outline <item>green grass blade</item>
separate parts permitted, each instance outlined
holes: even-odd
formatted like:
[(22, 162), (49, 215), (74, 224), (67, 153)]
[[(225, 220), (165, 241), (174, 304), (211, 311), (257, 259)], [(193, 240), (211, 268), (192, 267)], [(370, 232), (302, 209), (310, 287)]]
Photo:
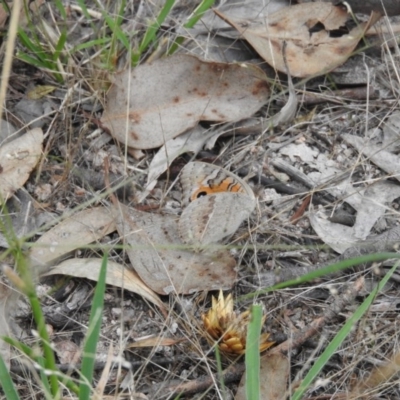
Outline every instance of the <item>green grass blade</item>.
[(215, 357), (217, 366), (217, 370), (218, 380), (220, 385), (220, 389), (224, 399), (225, 398), (226, 392), (226, 390), (223, 375), (223, 367), (221, 353), (219, 348), (217, 344), (214, 349), (215, 349)]
[(77, 0), (77, 2), (80, 7), (83, 14), (89, 23), (89, 21), (92, 21), (92, 17), (91, 17), (87, 8), (84, 0)]
[(139, 49), (132, 54), (131, 61), (133, 66), (135, 66), (139, 63), (141, 55), (147, 48), (149, 44), (153, 41), (158, 30), (161, 25), (170, 12), (176, 0), (166, 0), (164, 6), (157, 17), (155, 22), (154, 22), (148, 27), (144, 36), (139, 46)]
[(18, 240), (13, 228), (13, 222), (11, 218), (11, 216), (6, 203), (0, 194), (0, 198), (2, 205), (0, 209), (0, 213), (2, 216), (2, 218), (0, 218), (0, 231), (4, 236), (8, 244), (10, 249), (12, 249), (14, 243), (18, 243)]
[(260, 400), (260, 338), (262, 323), (263, 311), (261, 305), (252, 305), (251, 310), (251, 319), (248, 328), (246, 343), (245, 362), (245, 382), (246, 398), (249, 400)]
[(19, 400), (20, 398), (12, 380), (10, 374), (4, 361), (2, 357), (0, 355), (0, 384), (3, 391), (7, 400)]
[(26, 355), (29, 359), (36, 363), (41, 367), (39, 371), (41, 378), (41, 382), (43, 386), (44, 391), (49, 394), (51, 393), (51, 389), (49, 384), (47, 375), (45, 375), (45, 361), (43, 357), (31, 348), (21, 342), (9, 337), (3, 337), (2, 339), (7, 343), (17, 349), (22, 353)]
[(1, 5), (3, 6), (4, 10), (8, 15), (8, 17), (11, 13), (10, 7), (7, 3), (6, 0), (0, 0)]
[(55, 357), (53, 350), (51, 346), (44, 318), (39, 299), (37, 297), (36, 292), (32, 292), (29, 296), (29, 301), (31, 305), (34, 319), (37, 325), (39, 335), (42, 343), (44, 355), (44, 367), (49, 371), (54, 371), (54, 373), (49, 376), (50, 387), (53, 398), (59, 398), (59, 387), (58, 378), (55, 374), (59, 371), (56, 366)]
[(19, 59), (23, 61), (28, 64), (32, 65), (38, 68), (43, 68), (51, 70), (54, 68), (49, 67), (46, 62), (46, 65), (40, 60), (30, 56), (30, 55), (27, 54), (22, 52), (18, 52), (16, 56)]
[(194, 27), (194, 26), (202, 17), (206, 11), (210, 9), (213, 5), (215, 1), (216, 0), (203, 0), (199, 5), (194, 11), (190, 17), (188, 22), (184, 24), (184, 27), (189, 29)]
[(67, 14), (64, 5), (63, 5), (61, 0), (55, 0), (54, 2), (63, 20), (66, 21), (67, 19)]
[(112, 19), (109, 15), (104, 12), (103, 11), (103, 16), (105, 20), (105, 21), (117, 39), (123, 44), (126, 49), (130, 52), (130, 44), (129, 40), (121, 29), (117, 22)]
[(54, 375), (50, 373), (48, 378), (50, 383), (51, 393), (54, 399), (58, 399), (60, 394), (59, 382), (56, 374), (58, 370), (56, 366), (54, 353), (50, 343), (49, 335), (47, 330), (44, 316), (36, 292), (31, 273), (31, 269), (25, 256), (22, 249), (22, 242), (19, 241), (14, 244), (12, 251), (19, 276), (10, 270), (7, 276), (14, 279), (12, 281), (23, 294), (27, 296), (31, 306), (33, 316), (41, 342), (45, 362), (44, 363), (45, 369), (48, 371), (55, 371)]
[(31, 14), (29, 7), (29, 5), (27, 1), (23, 1), (24, 7), (24, 15), (26, 19), (27, 24), (26, 28), (29, 28), (29, 31), (32, 36), (33, 40), (38, 48), (42, 50), (42, 45), (41, 45), (39, 37), (36, 32), (37, 31), (36, 26), (32, 21)]
[(77, 2), (81, 9), (83, 14), (87, 20), (90, 24), (90, 25), (93, 30), (93, 31), (97, 33), (98, 29), (97, 28), (93, 22), (92, 17), (91, 17), (87, 8), (84, 0), (77, 0)]
[[(194, 25), (199, 21), (206, 11), (212, 7), (215, 1), (216, 0), (203, 0), (191, 15), (188, 21), (183, 26), (188, 29), (193, 28)], [(171, 47), (168, 51), (168, 55), (172, 54), (178, 49), (180, 45), (182, 45), (186, 38), (182, 36), (178, 36), (175, 40)]]
[(29, 50), (33, 54), (41, 61), (44, 63), (42, 64), (47, 66), (47, 59), (44, 54), (43, 48), (32, 42), (32, 41), (29, 37), (22, 29), (18, 29), (18, 36), (23, 46)]
[(78, 45), (72, 48), (73, 49), (69, 52), (72, 54), (74, 53), (85, 49), (94, 47), (99, 46), (104, 46), (110, 43), (111, 39), (108, 37), (104, 37), (106, 38), (101, 38), (92, 40)]
[(106, 59), (106, 64), (109, 69), (114, 69), (116, 65), (119, 50), (117, 45), (118, 41), (121, 42), (128, 52), (128, 58), (132, 57), (131, 56), (131, 48), (132, 46), (129, 39), (120, 28), (121, 24), (123, 20), (124, 11), (126, 6), (126, 0), (123, 0), (120, 5), (120, 7), (114, 19), (110, 18), (106, 12), (102, 13), (108, 25), (111, 29), (112, 33), (111, 39), (110, 46)]
[(288, 287), (305, 283), (317, 278), (362, 264), (367, 263), (378, 262), (390, 259), (400, 259), (400, 253), (381, 252), (383, 253), (376, 253), (349, 259), (318, 269), (295, 279), (277, 284), (273, 286), (240, 297), (237, 301), (242, 301), (246, 299), (250, 299), (269, 292)]
[(361, 318), (369, 308), (376, 296), (388, 281), (399, 265), (400, 261), (392, 267), (377, 286), (357, 309), (352, 316), (351, 316), (329, 344), (309, 371), (303, 380), (300, 386), (293, 395), (292, 400), (301, 400), (306, 390), (329, 360), (348, 335), (354, 326)]
[(55, 51), (52, 58), (55, 63), (59, 58), (61, 53), (64, 49), (65, 44), (67, 40), (67, 34), (66, 30), (63, 30), (55, 47)]
[(147, 49), (148, 45), (152, 42), (159, 28), (166, 19), (175, 3), (175, 0), (167, 0), (164, 5), (156, 19), (156, 21), (150, 25), (147, 29), (142, 41), (139, 47), (139, 52), (140, 54)]
[(128, 0), (124, 0), (122, 1), (121, 2), (120, 7), (116, 16), (116, 17), (115, 21), (118, 26), (121, 26), (122, 22), (123, 22), (125, 9), (127, 1)]
[[(20, 351), (22, 353), (26, 355), (30, 360), (34, 362), (40, 367), (39, 372), (41, 376), (41, 382), (43, 386), (46, 393), (51, 393), (51, 389), (48, 382), (48, 376), (46, 373), (45, 361), (44, 357), (32, 348), (17, 340), (9, 337), (3, 337), (4, 341)], [(78, 386), (72, 381), (70, 377), (66, 375), (61, 373), (57, 370), (52, 372), (60, 377), (60, 381), (72, 392), (78, 395), (79, 391)]]
[(86, 400), (90, 398), (92, 380), (93, 376), (96, 350), (100, 332), (104, 303), (104, 299), (107, 264), (107, 255), (104, 255), (99, 276), (94, 295), (89, 322), (88, 333), (85, 340), (84, 350), (84, 354), (82, 362), (81, 377), (82, 381), (79, 388), (79, 400)]

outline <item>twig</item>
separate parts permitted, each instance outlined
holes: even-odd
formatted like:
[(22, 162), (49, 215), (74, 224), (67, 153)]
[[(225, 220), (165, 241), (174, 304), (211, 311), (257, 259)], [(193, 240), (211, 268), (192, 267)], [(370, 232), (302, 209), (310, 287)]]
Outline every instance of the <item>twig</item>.
[[(180, 381), (168, 382), (168, 386), (164, 383), (151, 386), (148, 390), (141, 390), (151, 398), (155, 398), (156, 394), (158, 399), (165, 398), (163, 397), (170, 398), (170, 396), (176, 394), (185, 395), (198, 393), (207, 390), (216, 383), (221, 376), (213, 375), (203, 376), (197, 379), (183, 383)], [(240, 380), (245, 370), (244, 362), (239, 364), (235, 364), (229, 367), (221, 374), (225, 384), (231, 383)]]
[(289, 339), (269, 351), (268, 354), (287, 353), (298, 347), (320, 331), (322, 327), (334, 319), (346, 305), (351, 304), (355, 298), (364, 287), (364, 277), (359, 277), (355, 283), (348, 284), (340, 296), (331, 296), (331, 298), (327, 300), (327, 304), (331, 304), (324, 312), (323, 316), (316, 319), (307, 327), (297, 332)]

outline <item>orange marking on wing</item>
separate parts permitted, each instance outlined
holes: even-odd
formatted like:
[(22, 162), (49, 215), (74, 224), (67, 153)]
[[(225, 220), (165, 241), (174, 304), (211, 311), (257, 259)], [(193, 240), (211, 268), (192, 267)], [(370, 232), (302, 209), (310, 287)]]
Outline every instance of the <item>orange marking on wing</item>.
[(231, 178), (225, 178), (220, 184), (216, 185), (205, 186), (201, 186), (193, 193), (191, 197), (191, 202), (198, 198), (202, 196), (218, 193), (225, 192), (244, 192), (244, 191), (240, 183), (236, 182), (235, 184), (235, 180)]

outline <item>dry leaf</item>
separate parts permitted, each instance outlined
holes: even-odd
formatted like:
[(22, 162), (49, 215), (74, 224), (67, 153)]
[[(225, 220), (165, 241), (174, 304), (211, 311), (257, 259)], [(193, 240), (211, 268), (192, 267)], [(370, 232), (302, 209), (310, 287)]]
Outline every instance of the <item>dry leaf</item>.
[(39, 160), (42, 153), (43, 133), (40, 128), (35, 128), (18, 138), (1, 146), (0, 149), (0, 204), (6, 201), (17, 189), (21, 188), (28, 179), (31, 172)]
[(155, 336), (157, 337), (151, 337), (135, 341), (135, 342), (126, 347), (128, 348), (142, 348), (146, 347), (167, 346), (171, 346), (179, 343), (187, 339), (183, 338), (176, 339), (161, 337)]
[(114, 231), (116, 228), (113, 217), (108, 209), (102, 207), (83, 210), (69, 217), (52, 228), (40, 237), (33, 247), (30, 254), (30, 258), (34, 266), (38, 267), (40, 272), (46, 264), (54, 262), (74, 250), (99, 240), (104, 236)]
[[(156, 294), (146, 286), (136, 273), (115, 262), (108, 260), (107, 268), (106, 283), (113, 286), (122, 288), (129, 291), (136, 293), (145, 298), (157, 306), (163, 311), (165, 311), (165, 306)], [(82, 258), (75, 258), (64, 261), (44, 275), (46, 276), (60, 274), (89, 279), (95, 281), (98, 279), (100, 271), (102, 260), (93, 258), (86, 259)]]
[(115, 215), (118, 232), (128, 246), (126, 250), (133, 267), (146, 284), (157, 293), (165, 295), (170, 293), (187, 294), (204, 290), (230, 289), (236, 280), (236, 273), (234, 269), (236, 263), (226, 250), (210, 246), (206, 251), (197, 253), (184, 246), (179, 237), (177, 225), (177, 217), (169, 215), (162, 215), (143, 212), (119, 204), (119, 209), (116, 209)]
[(282, 107), (280, 111), (265, 122), (266, 125), (269, 126), (277, 127), (277, 126), (289, 123), (293, 120), (295, 116), (297, 111), (298, 101), (292, 79), (289, 73), (288, 75), (288, 88), (289, 96), (286, 104)]
[(317, 213), (310, 209), (309, 214), (309, 220), (312, 227), (318, 236), (322, 241), (328, 245), (338, 253), (341, 254), (345, 252), (349, 248), (356, 245), (358, 241), (354, 236), (353, 228), (340, 224), (331, 222), (324, 216), (322, 217)]
[[(290, 369), (290, 363), (287, 357), (280, 353), (276, 354), (267, 354), (261, 357), (260, 362), (260, 398), (264, 400), (283, 400), (287, 398), (287, 392), (288, 380)], [(246, 374), (244, 374), (241, 380), (237, 393), (236, 392), (235, 400), (245, 400), (247, 399), (245, 391), (245, 380)]]
[(353, 227), (354, 235), (356, 239), (363, 240), (367, 238), (375, 224), (385, 213), (390, 207), (390, 205), (395, 199), (400, 198), (400, 185), (387, 181), (378, 181), (368, 187), (363, 193), (361, 203), (357, 209), (357, 214), (355, 223)]
[(237, 29), (259, 54), (265, 60), (277, 70), (283, 72), (287, 71), (284, 59), (284, 51), (290, 75), (297, 77), (307, 77), (326, 73), (345, 62), (352, 53), (354, 49), (366, 31), (381, 17), (373, 12), (369, 21), (365, 23), (360, 23), (348, 33), (340, 36), (340, 31), (350, 18), (344, 5), (335, 6), (330, 3), (314, 2), (290, 6), (270, 15), (265, 18), (251, 21), (246, 20), (232, 19), (216, 10), (216, 14)]
[(69, 340), (61, 340), (63, 341), (53, 343), (54, 349), (61, 364), (70, 364), (71, 366), (75, 365), (80, 361), (81, 355), (81, 350), (77, 344)]
[(203, 61), (193, 56), (180, 54), (158, 60), (153, 63), (142, 65), (130, 71), (126, 70), (116, 75), (115, 80), (107, 95), (107, 105), (102, 118), (103, 124), (117, 140), (137, 149), (146, 149), (158, 147), (194, 126), (201, 120), (223, 122), (240, 120), (250, 116), (260, 109), (268, 100), (269, 89), (265, 74), (258, 67), (250, 65), (229, 64)]
[[(223, 14), (232, 18), (238, 18), (250, 20), (257, 18), (265, 17), (281, 9), (290, 5), (290, 1), (286, 0), (247, 0), (244, 2), (231, 1), (221, 2), (216, 9)], [(229, 24), (218, 18), (212, 10), (208, 10), (203, 15), (200, 23), (195, 26), (190, 32), (194, 31), (197, 35), (194, 41), (197, 45), (198, 34), (201, 33), (208, 36), (209, 40), (215, 36), (229, 38), (236, 40), (240, 38), (240, 34), (229, 26)], [(187, 29), (182, 30), (182, 34), (187, 35)], [(226, 51), (222, 51), (223, 55)]]
[(33, 205), (35, 202), (26, 190), (20, 189), (7, 202), (7, 210), (3, 210), (0, 214), (0, 225), (5, 228), (0, 230), (0, 247), (9, 248), (10, 245), (14, 246), (13, 240), (11, 240), (9, 232), (13, 232), (12, 237), (20, 239), (38, 231), (40, 226), (46, 217), (46, 212), (37, 210)]
[[(348, 400), (365, 399), (369, 398), (371, 393), (375, 390), (388, 385), (390, 380), (394, 378), (396, 374), (398, 374), (400, 370), (400, 353), (396, 353), (388, 361), (381, 364), (373, 368), (369, 376), (365, 379), (359, 382), (354, 389), (350, 392), (346, 398)], [(387, 360), (388, 356), (385, 357)]]
[(202, 148), (204, 144), (210, 137), (214, 135), (214, 132), (208, 132), (200, 126), (198, 126), (193, 129), (178, 137), (170, 140), (163, 146), (158, 151), (154, 156), (150, 164), (148, 174), (148, 178), (146, 190), (148, 192), (152, 190), (159, 176), (167, 170), (172, 162), (183, 153), (190, 152), (196, 155)]
[(369, 143), (363, 138), (355, 135), (345, 134), (344, 133), (343, 138), (345, 142), (351, 145), (360, 153), (361, 153), (370, 159), (373, 163), (393, 177), (399, 181), (400, 181), (400, 158), (398, 155), (386, 150), (387, 145), (380, 145), (376, 143)]

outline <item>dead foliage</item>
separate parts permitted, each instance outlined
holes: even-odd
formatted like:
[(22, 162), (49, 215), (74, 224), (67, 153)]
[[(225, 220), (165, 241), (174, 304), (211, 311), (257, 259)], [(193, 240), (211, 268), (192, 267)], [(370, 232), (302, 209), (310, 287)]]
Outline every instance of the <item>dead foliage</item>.
[[(12, 265), (11, 251), (19, 239), (34, 274), (61, 372), (72, 373), (80, 368), (83, 337), (87, 331), (90, 305), (104, 252), (110, 257), (101, 337), (96, 354), (96, 398), (125, 393), (140, 399), (195, 398), (245, 398), (243, 357), (245, 328), (222, 333), (220, 326), (231, 329), (227, 316), (244, 324), (250, 320), (245, 310), (255, 300), (266, 309), (262, 338), (269, 349), (261, 356), (262, 399), (285, 399), (291, 396), (319, 356), (393, 263), (368, 264), (326, 275), (302, 285), (266, 293), (261, 290), (359, 255), (398, 250), (400, 144), (398, 13), (390, 1), (387, 5), (392, 18), (382, 17), (383, 7), (355, 8), (361, 15), (351, 13), (342, 2), (270, 2), (267, 7), (254, 0), (240, 3), (226, 2), (205, 13), (201, 23), (190, 29), (180, 23), (192, 13), (194, 4), (178, 4), (163, 23), (137, 68), (132, 66), (125, 46), (109, 41), (110, 25), (92, 1), (86, 10), (68, 3), (65, 22), (51, 2), (31, 10), (31, 24), (40, 27), (42, 48), (51, 55), (64, 31), (68, 33), (58, 60), (58, 71), (25, 64), (20, 56), (14, 58), (0, 130), (0, 244), (3, 264)], [(306, 399), (398, 398), (398, 345), (399, 275), (395, 273), (304, 394)], [(10, 330), (33, 348), (37, 340), (32, 333), (31, 311), (25, 299), (14, 295), (5, 276), (0, 287), (2, 334)], [(127, 4), (119, 29), (134, 46), (158, 10), (157, 4), (146, 2), (138, 9)], [(37, 372), (21, 354), (4, 345), (1, 350), (23, 395), (32, 396)], [(240, 342), (240, 351), (222, 357), (222, 373), (217, 366), (212, 342), (219, 339), (229, 350), (232, 338)], [(210, 311), (211, 292), (223, 289), (232, 294), (229, 310)], [(162, 58), (178, 35), (184, 38), (175, 54)], [(0, 7), (0, 26), (8, 29), (8, 10)], [(101, 33), (100, 46), (81, 46)], [(241, 296), (256, 292), (256, 298), (248, 301)], [(15, 55), (25, 49), (18, 41)]]

